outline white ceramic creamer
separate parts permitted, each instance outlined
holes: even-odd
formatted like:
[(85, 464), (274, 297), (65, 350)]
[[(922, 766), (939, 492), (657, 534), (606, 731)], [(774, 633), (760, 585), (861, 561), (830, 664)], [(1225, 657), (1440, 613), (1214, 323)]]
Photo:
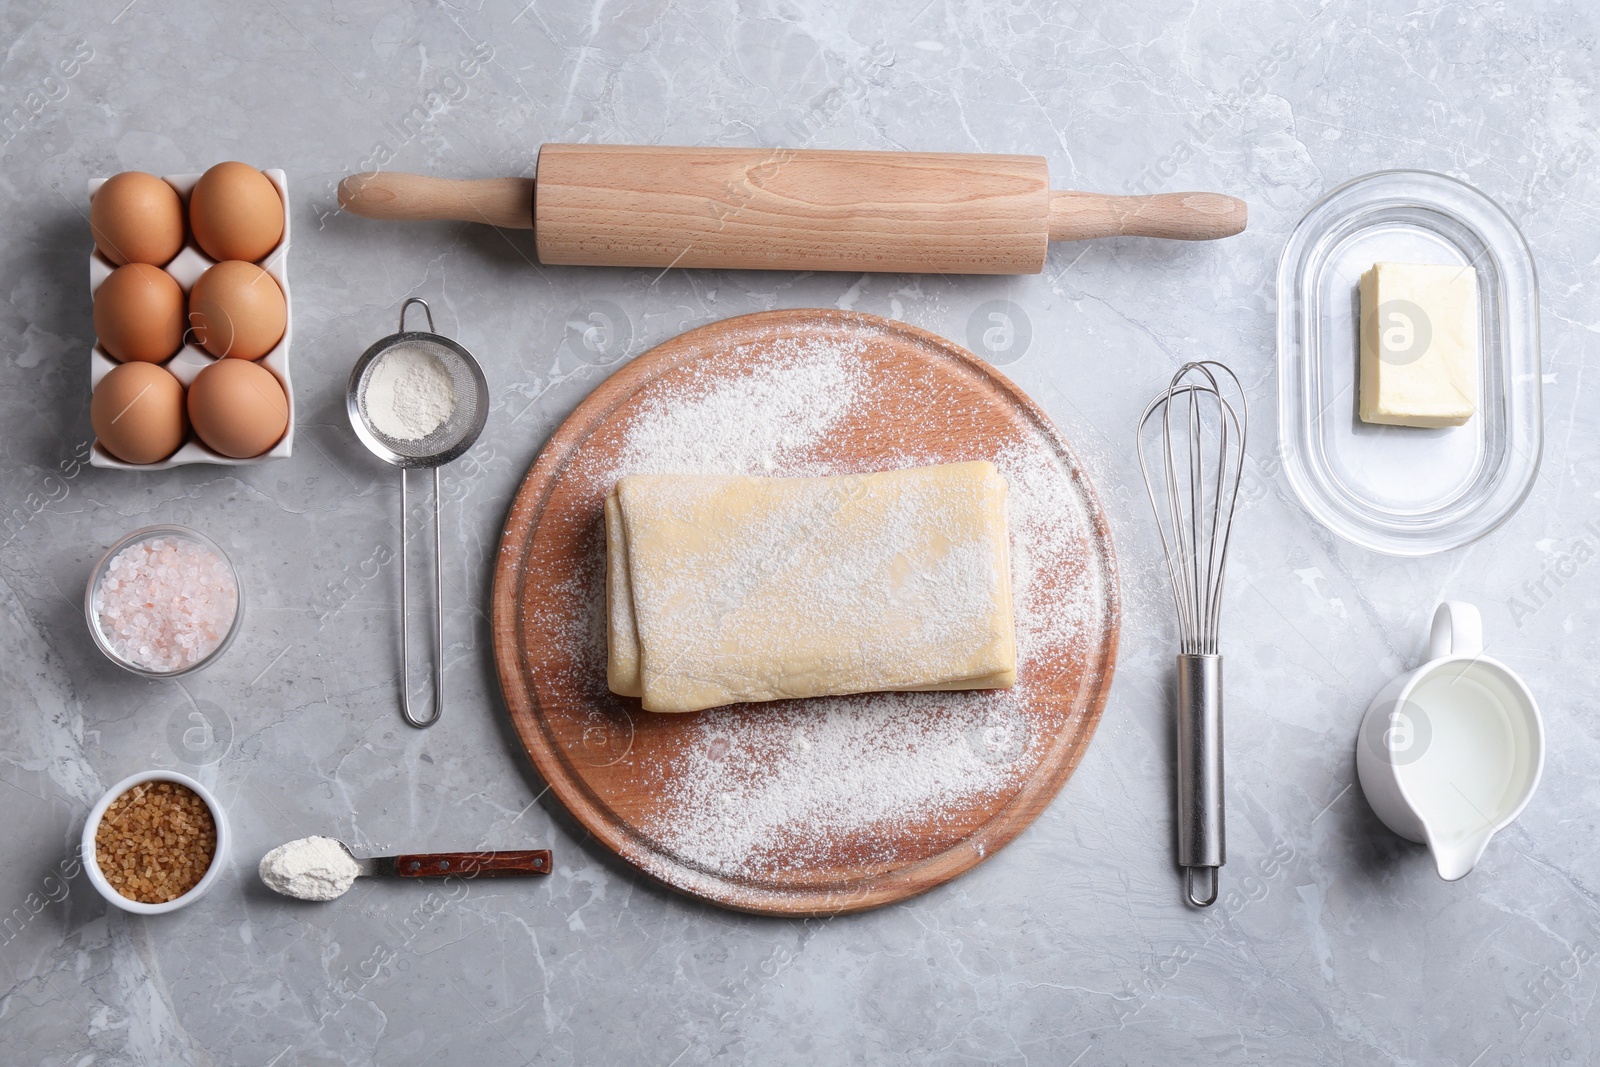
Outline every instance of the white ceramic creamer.
[(1368, 709), (1357, 740), (1357, 773), (1369, 803), (1382, 821), (1401, 837), (1428, 845), (1441, 878), (1459, 880), (1475, 866), (1493, 835), (1515, 820), (1529, 802), (1543, 773), (1544, 729), (1535, 700), (1522, 680), (1506, 666), (1484, 655), (1481, 616), (1472, 604), (1444, 601), (1433, 616), (1428, 662), (1386, 685)]

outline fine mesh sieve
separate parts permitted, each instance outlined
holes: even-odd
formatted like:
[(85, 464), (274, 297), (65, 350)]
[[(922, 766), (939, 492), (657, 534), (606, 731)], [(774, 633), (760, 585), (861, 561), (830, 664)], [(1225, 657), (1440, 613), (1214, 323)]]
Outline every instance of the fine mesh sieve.
[[(487, 385), (478, 362), (458, 343), (432, 332), (431, 310), (421, 298), (409, 298), (402, 307), (400, 331), (375, 343), (364, 352), (352, 371), (347, 394), (347, 407), (353, 427), (366, 446), (384, 461), (403, 468), (436, 467), (460, 457), (475, 441), (485, 424), (487, 413)], [(407, 440), (390, 436), (374, 426), (366, 407), (367, 389), (384, 353), (402, 347), (419, 349), (434, 357), (450, 376), (455, 402), (450, 415), (440, 426), (421, 439)], [(429, 332), (404, 330), (404, 314), (411, 304), (420, 304), (428, 317)]]
[[(468, 351), (452, 340), (435, 333), (430, 308), (421, 298), (408, 298), (402, 305), (398, 332), (376, 342), (363, 353), (352, 370), (347, 387), (347, 412), (357, 437), (378, 458), (401, 469), (401, 551), (402, 711), (408, 724), (422, 729), (437, 722), (442, 712), (443, 600), (441, 499), (439, 467), (461, 456), (474, 444), (486, 422), (488, 406), (487, 384), (480, 366)], [(415, 468), (433, 468), (436, 600), (434, 606), (435, 651), (433, 677), (434, 701), (432, 717), (421, 719), (412, 712), (410, 697), (409, 616), (409, 508), (407, 470)], [(435, 358), (450, 377), (453, 399), (449, 414), (439, 426), (422, 438), (411, 440), (392, 436), (376, 428), (367, 407), (367, 391), (384, 355), (400, 347), (419, 349)], [(422, 306), (428, 322), (428, 332), (405, 330), (405, 314), (413, 303)]]

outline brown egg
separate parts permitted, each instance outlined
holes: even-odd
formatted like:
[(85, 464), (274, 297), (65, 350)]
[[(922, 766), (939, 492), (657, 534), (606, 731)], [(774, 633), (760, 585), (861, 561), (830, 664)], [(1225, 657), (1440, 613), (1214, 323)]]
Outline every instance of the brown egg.
[(279, 441), (287, 429), (289, 416), (288, 398), (278, 379), (261, 365), (242, 360), (220, 359), (201, 371), (188, 389), (188, 414), (196, 433), (207, 446), (224, 455), (234, 458), (250, 458), (266, 452)]
[(164, 368), (149, 363), (135, 362), (117, 366), (104, 376), (94, 391), (91, 402), (91, 422), (100, 445), (116, 457), (128, 463), (147, 464), (164, 460), (177, 450), (187, 433), (183, 387), (177, 378)]
[(189, 299), (189, 323), (196, 343), (213, 355), (248, 360), (260, 359), (282, 339), (287, 323), (287, 305), (283, 291), (272, 276), (253, 263), (231, 260), (212, 265), (194, 284)]
[(274, 249), (283, 236), (284, 206), (278, 189), (263, 172), (240, 162), (223, 162), (204, 172), (190, 194), (189, 221), (196, 241), (205, 253), (215, 260), (259, 261)]
[(114, 264), (145, 263), (160, 266), (170, 261), (181, 249), (184, 238), (184, 219), (182, 203), (176, 190), (162, 179), (144, 172), (130, 171), (115, 175), (100, 186), (91, 200), (90, 223), (97, 250)]
[(176, 280), (159, 267), (143, 263), (129, 263), (114, 270), (101, 284), (94, 296), (93, 316), (96, 333), (103, 348), (118, 361), (163, 362), (174, 355), (182, 345), (185, 325), (184, 295)]

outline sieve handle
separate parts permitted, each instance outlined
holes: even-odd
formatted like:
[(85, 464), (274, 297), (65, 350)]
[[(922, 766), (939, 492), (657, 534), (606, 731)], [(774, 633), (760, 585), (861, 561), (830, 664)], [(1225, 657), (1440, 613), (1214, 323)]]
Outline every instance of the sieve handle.
[(404, 301), (399, 312), (399, 324), (397, 333), (406, 333), (405, 322), (406, 314), (411, 305), (418, 305), (423, 309), (428, 326), (428, 332), (432, 334), (437, 333), (431, 313), (431, 309), (426, 300), (419, 297), (411, 297)]
[(411, 694), (411, 658), (409, 654), (409, 599), (410, 575), (408, 546), (410, 542), (408, 484), (408, 469), (401, 469), (402, 536), (401, 541), (401, 559), (402, 711), (407, 724), (420, 729), (430, 727), (439, 721), (442, 711), (443, 694), (442, 679), (443, 641), (442, 629), (443, 619), (442, 532), (440, 482), (439, 467), (433, 469), (433, 499), (435, 546), (435, 580), (434, 623), (435, 650), (433, 661), (433, 706), (431, 718), (422, 719), (413, 712)]

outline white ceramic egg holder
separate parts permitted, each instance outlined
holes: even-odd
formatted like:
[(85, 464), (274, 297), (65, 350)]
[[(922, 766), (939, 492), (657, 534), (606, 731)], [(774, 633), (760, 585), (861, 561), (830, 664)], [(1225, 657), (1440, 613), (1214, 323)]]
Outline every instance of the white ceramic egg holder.
[[(277, 186), (284, 208), (283, 236), (276, 248), (258, 263), (283, 289), (287, 311), (285, 332), (276, 346), (256, 362), (274, 374), (282, 385), (289, 404), (289, 422), (283, 437), (271, 450), (259, 456), (243, 459), (224, 456), (201, 443), (192, 431), (176, 452), (160, 463), (132, 464), (115, 458), (95, 439), (89, 459), (92, 466), (130, 470), (160, 470), (191, 463), (243, 465), (290, 457), (296, 428), (296, 411), (288, 364), (294, 313), (287, 276), (287, 259), (290, 243), (290, 227), (286, 173), (280, 169), (267, 169), (263, 172)], [(163, 269), (178, 282), (186, 297), (197, 280), (216, 261), (203, 254), (191, 239)], [(185, 343), (178, 353), (161, 365), (188, 388), (200, 371), (218, 359), (192, 343)], [(108, 355), (97, 342), (91, 354), (91, 389), (97, 388), (102, 378), (120, 362)], [(89, 277), (91, 298), (115, 267), (95, 250), (91, 252)], [(201, 174), (162, 176), (181, 195), (186, 215), (189, 195)], [(106, 179), (99, 178), (88, 181), (88, 193), (91, 198)]]

